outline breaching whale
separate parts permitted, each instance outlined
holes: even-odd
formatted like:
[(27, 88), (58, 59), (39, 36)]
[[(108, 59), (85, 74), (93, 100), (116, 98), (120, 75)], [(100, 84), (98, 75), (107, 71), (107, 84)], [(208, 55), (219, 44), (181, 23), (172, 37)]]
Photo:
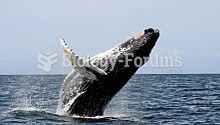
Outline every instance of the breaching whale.
[(103, 115), (104, 110), (106, 106), (111, 100), (114, 96), (128, 81), (132, 77), (139, 67), (145, 63), (150, 54), (153, 47), (154, 47), (157, 40), (159, 36), (159, 30), (150, 28), (149, 29), (145, 29), (143, 34), (140, 34), (109, 50), (103, 53), (94, 56), (87, 59), (80, 58), (73, 50), (69, 48), (64, 39), (61, 39), (61, 44), (67, 57), (71, 62), (74, 69), (72, 72), (67, 75), (63, 82), (60, 92), (59, 107), (58, 105), (57, 113), (64, 115), (74, 115), (90, 117)]

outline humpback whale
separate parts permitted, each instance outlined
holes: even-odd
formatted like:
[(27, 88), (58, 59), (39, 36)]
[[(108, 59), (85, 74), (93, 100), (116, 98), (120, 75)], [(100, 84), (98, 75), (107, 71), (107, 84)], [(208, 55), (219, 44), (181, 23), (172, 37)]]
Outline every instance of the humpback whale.
[[(144, 33), (138, 35), (111, 49), (107, 51), (86, 59), (80, 57), (71, 49), (62, 38), (60, 41), (65, 54), (72, 64), (74, 70), (68, 74), (64, 80), (60, 91), (59, 104), (58, 103), (57, 113), (64, 115), (72, 116), (73, 115), (90, 117), (103, 115), (106, 106), (111, 100), (114, 96), (128, 81), (135, 73), (141, 65), (142, 65), (146, 62), (159, 36), (159, 30), (151, 28), (144, 30)], [(138, 62), (138, 66), (136, 65)]]

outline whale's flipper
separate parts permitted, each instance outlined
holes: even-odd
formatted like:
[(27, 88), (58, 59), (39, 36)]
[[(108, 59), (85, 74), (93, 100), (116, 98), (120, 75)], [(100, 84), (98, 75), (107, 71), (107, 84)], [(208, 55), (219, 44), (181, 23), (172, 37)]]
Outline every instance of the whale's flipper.
[(72, 64), (75, 70), (81, 74), (82, 75), (88, 76), (91, 77), (91, 75), (95, 76), (99, 75), (97, 76), (104, 76), (108, 74), (104, 71), (105, 70), (99, 68), (90, 62), (90, 60), (87, 61), (87, 60), (81, 58), (80, 59), (78, 55), (74, 53), (72, 49), (71, 50), (65, 42), (64, 39), (60, 39), (61, 45), (63, 48), (65, 54)]
[(66, 56), (70, 61), (72, 64), (73, 66), (74, 64), (74, 60), (72, 59), (78, 59), (79, 57), (79, 56), (75, 54), (72, 50), (72, 49), (69, 48), (65, 42), (64, 39), (60, 39), (60, 42)]

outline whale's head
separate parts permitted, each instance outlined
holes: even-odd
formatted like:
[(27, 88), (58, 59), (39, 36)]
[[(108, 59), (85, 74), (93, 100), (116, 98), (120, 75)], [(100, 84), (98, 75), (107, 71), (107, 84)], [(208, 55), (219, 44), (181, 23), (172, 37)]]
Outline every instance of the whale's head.
[(139, 34), (135, 36), (129, 40), (123, 43), (118, 47), (121, 47), (122, 49), (122, 54), (130, 54), (133, 58), (134, 59), (140, 57), (148, 57), (157, 40), (159, 36), (159, 30), (151, 28), (144, 30), (144, 33)]
[(118, 75), (122, 76), (125, 74), (124, 73), (132, 75), (136, 72), (136, 70), (144, 64), (148, 59), (151, 52), (151, 51), (155, 45), (157, 40), (159, 36), (159, 30), (150, 28), (144, 30), (144, 33), (139, 34), (128, 40), (116, 47), (105, 53), (107, 55), (100, 58), (102, 58), (101, 62), (98, 63), (100, 64), (108, 61), (107, 66), (103, 67), (100, 65), (98, 66), (103, 69), (107, 67), (107, 70), (104, 71), (115, 74), (115, 71), (117, 71)]

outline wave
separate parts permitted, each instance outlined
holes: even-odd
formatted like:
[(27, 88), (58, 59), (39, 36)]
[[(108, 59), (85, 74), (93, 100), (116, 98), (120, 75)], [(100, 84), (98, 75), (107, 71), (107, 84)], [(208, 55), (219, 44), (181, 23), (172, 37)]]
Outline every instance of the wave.
[(46, 123), (57, 124), (68, 124), (91, 123), (104, 123), (108, 124), (108, 123), (112, 124), (117, 123), (123, 123), (121, 124), (128, 123), (136, 123), (141, 124), (139, 120), (139, 123), (138, 121), (133, 119), (129, 119), (129, 117), (121, 117), (117, 116), (115, 117), (111, 115), (90, 117), (85, 117), (74, 115), (70, 116), (60, 115), (57, 114), (46, 110), (40, 109), (33, 107), (27, 107), (23, 108), (15, 108), (10, 110), (7, 114), (11, 116), (0, 122), (1, 123), (13, 123), (13, 121), (17, 123), (32, 124)]

